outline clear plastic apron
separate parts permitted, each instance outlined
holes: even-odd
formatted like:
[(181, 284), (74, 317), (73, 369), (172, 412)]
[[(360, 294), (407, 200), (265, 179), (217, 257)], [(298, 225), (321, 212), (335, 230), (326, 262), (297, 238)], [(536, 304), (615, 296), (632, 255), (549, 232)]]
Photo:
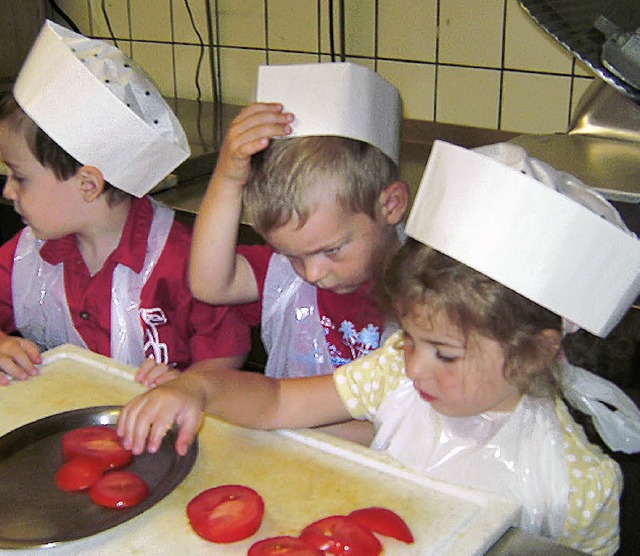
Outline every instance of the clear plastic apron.
[(569, 478), (564, 456), (562, 429), (556, 414), (554, 401), (524, 396), (516, 409), (510, 413), (492, 412), (470, 417), (456, 418), (441, 415), (419, 397), (411, 381), (407, 379), (381, 403), (374, 422), (377, 431), (371, 448), (387, 451), (402, 463), (433, 478), (490, 491), (498, 495), (519, 500), (524, 508), (519, 526), (529, 531), (557, 538), (562, 532), (567, 512), (569, 489)]
[[(23, 230), (17, 245), (12, 273), (14, 318), (17, 328), (23, 336), (37, 344), (44, 350), (66, 343), (87, 347), (86, 343), (75, 328), (68, 306), (64, 284), (64, 267), (62, 263), (53, 266), (42, 259), (40, 249), (46, 241), (35, 238), (30, 226)], [(125, 265), (118, 264), (113, 272), (111, 303), (111, 357), (123, 363), (139, 367), (145, 357), (145, 341), (140, 312), (141, 291), (152, 272), (163, 250), (173, 222), (174, 211), (153, 201), (154, 215), (147, 242), (147, 251), (141, 272), (137, 273)]]
[(263, 344), (268, 355), (265, 374), (272, 377), (296, 377), (329, 374), (334, 370), (325, 339), (325, 332), (320, 321), (317, 306), (317, 290), (297, 274), (286, 257), (275, 253), (271, 257), (264, 284), (261, 330)]

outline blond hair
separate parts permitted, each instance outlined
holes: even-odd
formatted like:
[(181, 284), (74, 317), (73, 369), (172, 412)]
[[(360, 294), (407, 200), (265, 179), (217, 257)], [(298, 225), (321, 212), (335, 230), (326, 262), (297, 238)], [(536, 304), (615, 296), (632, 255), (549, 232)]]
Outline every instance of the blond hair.
[(505, 359), (504, 375), (507, 381), (517, 386), (521, 392), (539, 396), (555, 395), (559, 390), (553, 374), (553, 363), (556, 356), (542, 340), (539, 333), (546, 329), (561, 330), (560, 317), (475, 270), (429, 247), (410, 238), (387, 264), (382, 281), (382, 292), (384, 305), (399, 317), (414, 316), (427, 312), (432, 320), (438, 314), (444, 314), (451, 323), (459, 328), (467, 339), (474, 333), (487, 337), (500, 343), (504, 349)]
[(245, 213), (257, 231), (263, 234), (288, 223), (295, 216), (301, 227), (315, 210), (314, 202), (318, 200), (318, 189), (329, 179), (337, 180), (337, 187), (328, 194), (334, 194), (337, 202), (354, 213), (364, 213), (373, 218), (377, 216), (379, 194), (388, 186), (397, 180), (399, 175), (397, 165), (377, 148), (361, 141), (335, 136), (311, 136), (276, 140), (264, 151), (253, 157), (251, 175), (244, 189), (244, 201)]

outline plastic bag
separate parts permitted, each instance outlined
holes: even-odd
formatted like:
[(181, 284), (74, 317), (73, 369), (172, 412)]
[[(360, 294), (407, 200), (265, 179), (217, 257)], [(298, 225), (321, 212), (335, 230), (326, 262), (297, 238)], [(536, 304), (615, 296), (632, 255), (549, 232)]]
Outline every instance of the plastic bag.
[(628, 454), (640, 452), (640, 411), (636, 405), (621, 389), (611, 382), (586, 370), (572, 365), (563, 360), (560, 364), (562, 373), (560, 379), (564, 395), (568, 402), (575, 408), (592, 417), (595, 428), (603, 440), (611, 450), (624, 452)]

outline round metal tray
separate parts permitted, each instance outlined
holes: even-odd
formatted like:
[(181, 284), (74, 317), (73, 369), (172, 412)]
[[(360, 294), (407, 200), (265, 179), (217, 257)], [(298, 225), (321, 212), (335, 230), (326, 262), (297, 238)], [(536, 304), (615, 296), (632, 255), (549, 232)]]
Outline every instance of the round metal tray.
[(116, 425), (120, 410), (119, 406), (90, 407), (49, 416), (15, 429), (0, 438), (0, 548), (23, 548), (46, 547), (90, 536), (123, 523), (152, 507), (175, 489), (189, 473), (197, 458), (198, 446), (194, 442), (186, 456), (182, 457), (175, 452), (174, 445), (178, 430), (169, 430), (157, 454), (145, 453), (137, 457), (125, 468), (141, 475), (150, 487), (149, 497), (134, 507), (122, 509), (106, 509), (94, 504), (86, 492), (70, 493), (59, 490), (55, 483), (55, 474), (63, 462), (61, 440), (64, 433), (75, 428), (94, 425)]

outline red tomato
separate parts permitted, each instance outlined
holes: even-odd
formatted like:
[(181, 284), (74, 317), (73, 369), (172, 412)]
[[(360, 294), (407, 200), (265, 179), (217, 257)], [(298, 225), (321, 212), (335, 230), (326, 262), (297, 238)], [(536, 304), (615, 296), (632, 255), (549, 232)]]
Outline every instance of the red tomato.
[(133, 456), (131, 451), (127, 450), (123, 447), (115, 429), (106, 425), (104, 426), (91, 426), (74, 429), (64, 434), (62, 441), (64, 459), (68, 461), (75, 457), (82, 456), (92, 457), (101, 461), (105, 469), (122, 467), (130, 462)]
[(98, 505), (110, 508), (125, 508), (137, 505), (146, 498), (149, 492), (148, 484), (138, 475), (129, 471), (117, 470), (109, 472), (92, 484), (89, 490), (89, 494), (92, 500)]
[(363, 526), (379, 534), (394, 538), (409, 544), (414, 542), (414, 538), (411, 531), (404, 520), (400, 516), (388, 509), (380, 507), (370, 507), (353, 511), (349, 516)]
[(56, 484), (61, 490), (70, 491), (78, 491), (87, 489), (104, 474), (104, 466), (100, 461), (93, 458), (79, 456), (63, 464), (57, 472), (55, 478)]
[(187, 515), (192, 527), (197, 534), (208, 541), (220, 543), (228, 543), (237, 541), (247, 538), (256, 533), (261, 524), (264, 512), (264, 503), (260, 495), (254, 490), (248, 487), (240, 485), (225, 485), (205, 490), (191, 500), (187, 507)]
[(310, 546), (300, 539), (296, 537), (286, 536), (278, 536), (259, 541), (251, 546), (246, 556), (324, 556), (325, 553), (321, 550)]
[(330, 516), (317, 521), (304, 528), (300, 536), (303, 541), (312, 546), (324, 551), (329, 555), (360, 556), (378, 556), (382, 551), (382, 545), (375, 535), (369, 530), (347, 516)]

